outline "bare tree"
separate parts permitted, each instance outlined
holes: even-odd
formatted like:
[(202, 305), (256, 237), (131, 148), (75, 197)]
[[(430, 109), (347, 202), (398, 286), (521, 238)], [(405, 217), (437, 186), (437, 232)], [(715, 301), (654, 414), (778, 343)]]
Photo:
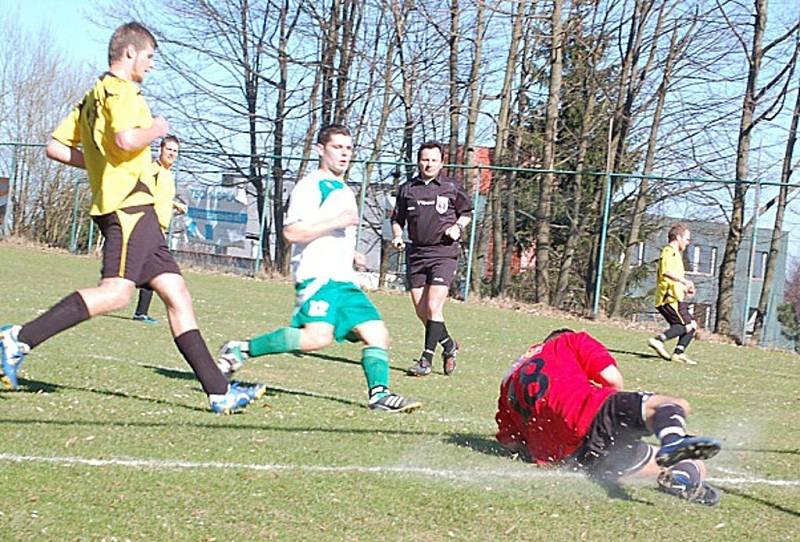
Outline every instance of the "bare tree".
[(751, 142), (753, 131), (759, 123), (768, 118), (780, 107), (788, 85), (788, 77), (784, 82), (783, 87), (761, 113), (756, 116), (756, 108), (766, 97), (768, 92), (782, 82), (786, 73), (795, 62), (788, 62), (773, 78), (759, 89), (758, 80), (765, 55), (768, 51), (778, 46), (794, 33), (800, 25), (800, 20), (784, 34), (767, 44), (763, 45), (768, 13), (767, 0), (754, 0), (754, 17), (752, 42), (748, 47), (737, 26), (729, 18), (725, 10), (720, 6), (720, 12), (741, 44), (748, 60), (748, 76), (743, 99), (738, 136), (736, 159), (736, 183), (734, 191), (728, 233), (720, 268), (715, 331), (722, 334), (730, 335), (734, 331), (731, 324), (736, 258), (742, 238), (744, 210), (748, 185), (749, 161)]
[[(772, 232), (764, 277), (758, 304), (758, 317), (756, 318), (753, 336), (759, 341), (763, 328), (763, 323), (767, 313), (775, 279), (777, 263), (783, 238), (783, 226), (789, 191), (789, 184), (793, 171), (793, 152), (797, 140), (798, 120), (800, 120), (800, 86), (796, 91), (795, 102), (790, 123), (784, 154), (780, 182), (779, 193), (777, 197), (774, 224)], [(797, 49), (800, 45), (800, 39), (796, 39), (795, 48), (795, 58), (797, 55)]]

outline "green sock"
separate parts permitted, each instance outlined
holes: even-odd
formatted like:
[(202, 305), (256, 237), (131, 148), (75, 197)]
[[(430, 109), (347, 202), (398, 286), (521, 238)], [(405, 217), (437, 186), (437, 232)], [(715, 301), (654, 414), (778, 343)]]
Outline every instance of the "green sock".
[(388, 394), (389, 378), (389, 358), (387, 350), (383, 348), (374, 346), (363, 347), (361, 361), (370, 394), (372, 397), (374, 389), (379, 388), (381, 390), (376, 390), (376, 394), (383, 395)]
[(249, 356), (254, 357), (270, 354), (300, 351), (300, 342), (301, 330), (296, 328), (287, 327), (283, 327), (249, 341)]

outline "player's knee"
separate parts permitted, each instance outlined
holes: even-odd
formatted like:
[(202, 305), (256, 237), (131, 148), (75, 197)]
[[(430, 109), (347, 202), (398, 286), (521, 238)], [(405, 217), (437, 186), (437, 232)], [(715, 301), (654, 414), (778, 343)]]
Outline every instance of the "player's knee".
[(389, 346), (389, 332), (385, 325), (381, 320), (360, 330), (360, 334), (363, 341), (367, 346), (375, 346), (387, 349)]
[(133, 290), (133, 286), (123, 282), (114, 282), (112, 283), (104, 284), (101, 288), (102, 295), (109, 310), (118, 310), (124, 308), (130, 300)]
[(302, 344), (304, 350), (312, 351), (321, 349), (329, 345), (333, 342), (333, 334), (332, 330), (317, 328), (304, 328), (304, 333), (305, 337), (303, 337)]
[(691, 413), (690, 406), (689, 402), (687, 400), (680, 398), (675, 398), (674, 403), (681, 407), (684, 411), (687, 416)]

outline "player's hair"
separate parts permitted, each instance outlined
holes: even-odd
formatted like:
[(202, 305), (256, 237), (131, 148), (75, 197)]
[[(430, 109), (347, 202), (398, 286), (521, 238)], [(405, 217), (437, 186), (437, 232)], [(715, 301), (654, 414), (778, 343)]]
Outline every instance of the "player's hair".
[(679, 223), (674, 225), (669, 229), (668, 234), (668, 241), (670, 242), (674, 240), (679, 236), (683, 235), (687, 230), (688, 232), (688, 227), (681, 223)]
[(324, 146), (329, 142), (334, 135), (342, 135), (352, 137), (348, 128), (340, 124), (330, 124), (320, 129), (317, 135), (317, 143)]
[(157, 47), (157, 42), (154, 36), (145, 26), (138, 22), (133, 21), (122, 25), (115, 30), (110, 39), (108, 47), (108, 59), (109, 65), (115, 61), (121, 59), (128, 46), (131, 45), (138, 51), (144, 49), (147, 45), (151, 45), (155, 50)]
[(444, 160), (445, 154), (444, 145), (437, 141), (427, 141), (420, 146), (417, 152), (417, 160), (418, 162), (421, 158), (423, 150), (432, 149), (438, 149), (443, 160)]
[(553, 330), (547, 335), (543, 342), (545, 343), (551, 340), (553, 340), (566, 333), (571, 333), (575, 331), (570, 328), (566, 328), (561, 328)]
[(169, 134), (168, 136), (167, 134), (164, 138), (163, 137), (160, 143), (160, 148), (163, 149), (167, 143), (174, 143), (180, 146), (180, 142), (179, 140), (175, 135)]

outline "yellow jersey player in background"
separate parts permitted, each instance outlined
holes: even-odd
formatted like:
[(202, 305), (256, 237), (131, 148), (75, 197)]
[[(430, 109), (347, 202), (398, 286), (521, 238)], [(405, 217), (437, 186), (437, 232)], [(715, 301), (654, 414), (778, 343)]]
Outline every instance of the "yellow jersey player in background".
[[(683, 299), (695, 293), (695, 287), (692, 281), (686, 278), (682, 255), (691, 241), (691, 232), (684, 224), (676, 224), (668, 231), (668, 243), (662, 250), (659, 260), (656, 284), (655, 305), (657, 310), (666, 320), (671, 327), (648, 341), (649, 346), (665, 359), (692, 365), (697, 363), (686, 355), (686, 349), (696, 333), (697, 324)], [(672, 354), (668, 353), (664, 346), (664, 342), (678, 336), (678, 342)]]
[(265, 392), (264, 386), (243, 386), (231, 384), (215, 363), (200, 333), (187, 287), (177, 265), (168, 250), (155, 211), (155, 188), (149, 149), (151, 142), (168, 133), (169, 123), (162, 117), (153, 117), (139, 87), (154, 64), (154, 54), (157, 44), (154, 35), (140, 23), (131, 22), (116, 28), (108, 45), (109, 68), (54, 131), (45, 151), (48, 157), (59, 162), (86, 170), (92, 194), (90, 214), (105, 237), (100, 284), (73, 292), (35, 319), (21, 326), (7, 325), (0, 327), (0, 355), (3, 383), (14, 390), (18, 385), (18, 372), (28, 352), (55, 335), (92, 317), (126, 307), (136, 286), (148, 286), (157, 292), (166, 305), (171, 329), (177, 347), (191, 367), (209, 398), (211, 409), (219, 413), (228, 413), (243, 408)]
[[(154, 183), (155, 212), (164, 235), (169, 231), (174, 209), (179, 214), (185, 214), (188, 208), (184, 203), (175, 200), (176, 186), (174, 176), (171, 169), (179, 154), (180, 143), (177, 137), (173, 135), (168, 135), (160, 141), (159, 158), (152, 163)], [(137, 305), (132, 320), (155, 325), (158, 321), (148, 314), (153, 294), (153, 290), (145, 286), (140, 288)]]

